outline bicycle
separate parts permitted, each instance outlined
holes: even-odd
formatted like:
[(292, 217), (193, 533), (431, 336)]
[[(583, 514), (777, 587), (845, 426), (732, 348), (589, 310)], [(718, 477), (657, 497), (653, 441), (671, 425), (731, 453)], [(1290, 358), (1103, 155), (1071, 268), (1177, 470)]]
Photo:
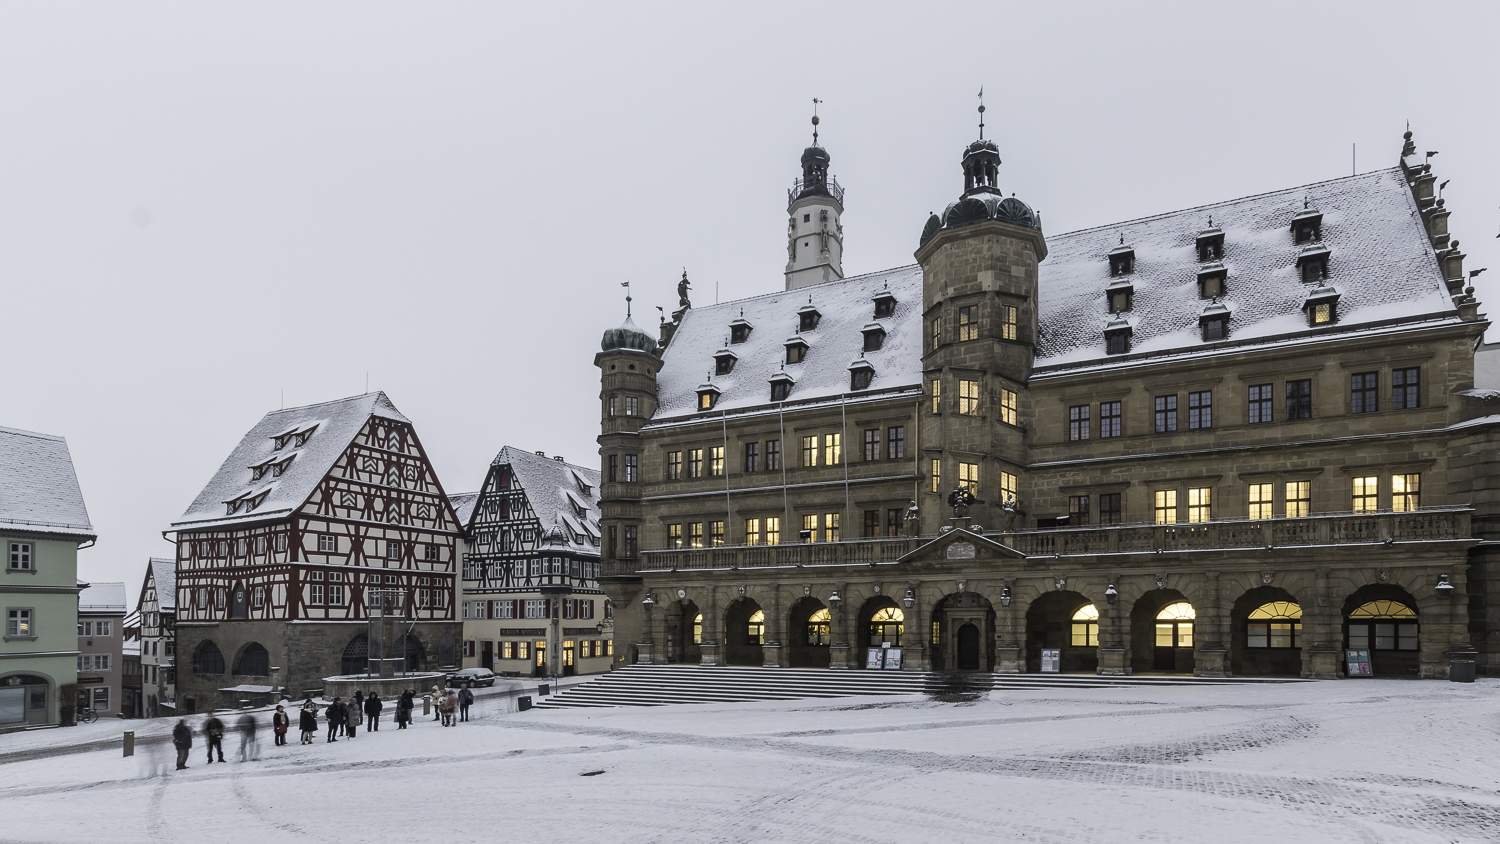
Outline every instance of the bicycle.
[(76, 719), (78, 723), (92, 723), (98, 720), (99, 714), (91, 708), (83, 707), (78, 710)]

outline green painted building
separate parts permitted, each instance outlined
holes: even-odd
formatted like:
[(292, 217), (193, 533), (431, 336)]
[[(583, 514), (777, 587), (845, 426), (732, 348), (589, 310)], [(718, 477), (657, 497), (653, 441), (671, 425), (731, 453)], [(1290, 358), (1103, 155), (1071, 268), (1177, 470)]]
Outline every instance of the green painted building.
[(6, 622), (0, 642), (0, 731), (72, 722), (78, 666), (78, 594), (85, 585), (76, 578), (78, 549), (91, 545), (96, 538), (83, 500), (66, 441), (60, 437), (0, 427), (0, 552), (5, 555), (0, 575), (0, 609)]

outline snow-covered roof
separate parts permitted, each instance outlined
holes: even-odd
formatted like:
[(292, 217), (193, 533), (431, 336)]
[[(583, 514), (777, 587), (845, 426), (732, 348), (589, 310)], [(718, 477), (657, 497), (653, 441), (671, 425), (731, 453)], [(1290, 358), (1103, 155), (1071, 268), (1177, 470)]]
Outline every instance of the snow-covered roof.
[(154, 580), (159, 611), (175, 611), (175, 561), (171, 559), (157, 558), (149, 558), (147, 578), (143, 580), (141, 593), (138, 598), (137, 609), (144, 600), (147, 580)]
[[(215, 524), (257, 520), (288, 514), (302, 505), (372, 416), (410, 424), (382, 391), (335, 401), (267, 413), (243, 438), (180, 519), (173, 523), (173, 529), (204, 527)], [(281, 476), (252, 480), (252, 466), (260, 465), (273, 455), (297, 455)], [(263, 491), (267, 492), (266, 499), (253, 509), (242, 508), (228, 515), (225, 502)], [(312, 429), (312, 433), (300, 447), (292, 438), (279, 451), (275, 447), (277, 438)]]
[(66, 440), (61, 437), (0, 427), (0, 525), (93, 539), (94, 532), (81, 492)]
[[(1121, 234), (1135, 250), (1134, 273), (1124, 276), (1134, 287), (1132, 310), (1126, 315), (1132, 328), (1131, 355), (1177, 353), (1309, 330), (1302, 308), (1313, 285), (1302, 282), (1296, 259), (1309, 244), (1295, 244), (1290, 221), (1307, 206), (1322, 213), (1321, 247), (1331, 252), (1328, 280), (1340, 291), (1337, 331), (1391, 319), (1458, 318), (1412, 195), (1399, 167), (1358, 175), (1047, 238), (1049, 256), (1040, 266), (1040, 308), (1041, 330), (1034, 367), (1069, 369), (1114, 363), (1105, 353), (1103, 330), (1109, 318), (1104, 290), (1112, 282), (1107, 254), (1118, 247)], [(1227, 269), (1226, 295), (1219, 301), (1232, 313), (1228, 341), (1204, 341), (1198, 327), (1205, 303), (1199, 296), (1197, 238), (1210, 224), (1224, 232), (1223, 264)]]
[[(578, 541), (571, 544), (582, 553), (598, 553), (597, 545), (588, 541), (588, 537), (598, 538), (600, 474), (597, 470), (571, 464), (506, 445), (499, 453), (491, 465), (509, 465), (515, 480), (522, 488), (543, 532), (551, 531), (554, 524), (565, 523), (577, 536)], [(580, 517), (575, 510), (575, 502), (584, 506), (586, 515)], [(589, 489), (581, 489), (580, 479)]]
[[(867, 392), (921, 385), (922, 279), (920, 268), (913, 265), (717, 305), (689, 308), (668, 345), (658, 377), (659, 406), (653, 418), (658, 420), (696, 413), (698, 387), (707, 380), (721, 391), (714, 410), (733, 410), (770, 404), (770, 379), (782, 371), (788, 337), (797, 337), (809, 346), (804, 362), (785, 365), (785, 374), (795, 382), (788, 397), (789, 402), (834, 398), (850, 391), (849, 362), (862, 354), (865, 327), (876, 322), (887, 332), (881, 349), (863, 354), (876, 371)], [(738, 359), (731, 374), (714, 376), (714, 354), (724, 349), (731, 323), (742, 317), (753, 327), (746, 342), (729, 346)], [(873, 294), (887, 286), (897, 302), (892, 316), (874, 320)], [(799, 314), (810, 302), (821, 315), (816, 329), (798, 334)]]
[(466, 530), (480, 494), (479, 492), (468, 492), (448, 495), (449, 501), (457, 517), (458, 523)]
[(79, 612), (98, 613), (124, 613), (126, 606), (126, 591), (124, 582), (104, 582), (102, 583), (93, 583), (79, 593), (78, 600), (78, 608)]

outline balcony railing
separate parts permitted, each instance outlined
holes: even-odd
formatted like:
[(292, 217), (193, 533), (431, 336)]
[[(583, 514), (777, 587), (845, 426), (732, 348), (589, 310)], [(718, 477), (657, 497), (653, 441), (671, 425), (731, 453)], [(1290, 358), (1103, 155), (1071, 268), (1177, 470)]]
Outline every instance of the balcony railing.
[[(1300, 518), (1213, 521), (1199, 524), (1151, 524), (1115, 525), (985, 534), (1029, 558), (1082, 557), (1122, 554), (1301, 547), (1459, 540), (1470, 538), (1471, 508), (1431, 508), (1415, 511), (1323, 514)], [(643, 552), (639, 559), (605, 563), (604, 576), (650, 572), (880, 564), (895, 562), (935, 536), (882, 539), (854, 539), (837, 542), (651, 550)]]
[[(831, 196), (842, 205), (844, 200), (844, 190), (837, 181), (836, 177), (829, 175), (821, 186), (827, 194)], [(803, 179), (797, 178), (788, 192), (788, 200), (789, 204), (793, 203), (803, 192), (805, 188)], [(811, 190), (816, 193), (819, 186), (813, 183)]]

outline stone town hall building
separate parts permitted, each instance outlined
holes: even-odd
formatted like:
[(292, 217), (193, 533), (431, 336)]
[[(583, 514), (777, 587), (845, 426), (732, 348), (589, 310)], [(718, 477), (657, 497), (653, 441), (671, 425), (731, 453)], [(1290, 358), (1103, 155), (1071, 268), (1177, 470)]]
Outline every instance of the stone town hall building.
[[(1450, 659), (1478, 659), (1482, 672), (1500, 671), (1495, 552), (1500, 505), (1491, 489), (1500, 417), (1491, 392), (1474, 389), (1475, 353), (1485, 330), (1430, 169), (1408, 135), (1398, 162), (1387, 169), (1051, 237), (1029, 205), (1002, 192), (998, 146), (980, 139), (962, 153), (963, 193), (914, 237), (916, 264), (844, 279), (841, 190), (815, 137), (791, 194), (785, 289), (709, 307), (682, 306), (657, 340), (628, 322), (605, 333), (601, 353), (603, 581), (617, 609), (616, 661), (1036, 672), (1056, 658), (1062, 671), (1338, 677), (1350, 671), (1345, 650), (1368, 652), (1373, 673), (1448, 677)], [(975, 498), (964, 519), (949, 505), (959, 487)]]

